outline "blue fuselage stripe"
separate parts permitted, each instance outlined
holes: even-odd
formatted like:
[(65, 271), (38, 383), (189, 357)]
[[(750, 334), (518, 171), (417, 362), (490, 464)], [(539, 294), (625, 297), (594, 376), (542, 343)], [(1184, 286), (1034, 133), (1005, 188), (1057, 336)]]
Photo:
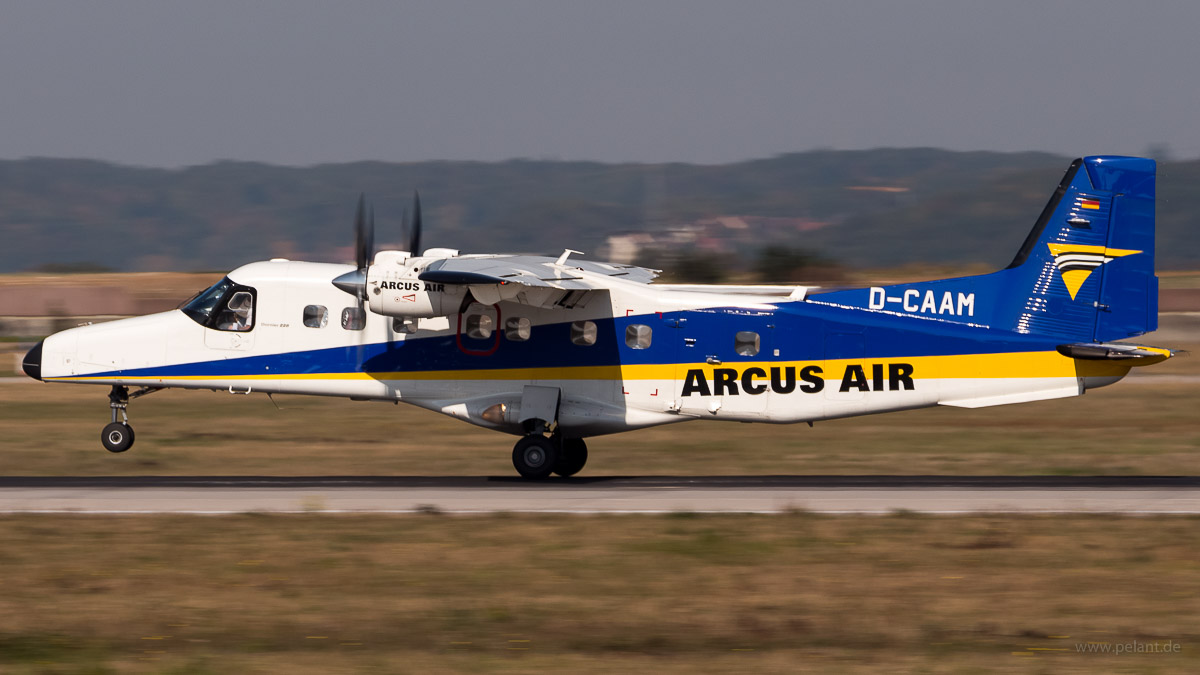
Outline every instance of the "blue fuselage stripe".
[[(570, 322), (534, 326), (528, 341), (512, 341), (503, 336), (483, 340), (444, 335), (391, 342), (271, 354), (90, 374), (89, 377), (213, 377), (273, 374), (282, 376), (311, 374), (452, 371), (700, 363), (713, 356), (725, 363), (860, 358), (884, 358), (1018, 352), (1053, 350), (1056, 343), (1051, 339), (944, 322), (843, 309), (810, 303), (788, 302), (771, 311), (725, 308), (602, 319), (597, 319), (597, 341), (590, 347), (572, 343)], [(634, 323), (649, 326), (653, 332), (649, 348), (635, 350), (626, 345), (626, 328)], [(759, 334), (758, 354), (738, 353), (734, 336), (740, 331)]]

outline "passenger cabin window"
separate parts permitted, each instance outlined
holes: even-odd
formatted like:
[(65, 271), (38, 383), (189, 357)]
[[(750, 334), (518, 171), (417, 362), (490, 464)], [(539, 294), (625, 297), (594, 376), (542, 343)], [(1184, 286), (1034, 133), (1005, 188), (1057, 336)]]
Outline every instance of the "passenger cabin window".
[(492, 337), (494, 330), (494, 322), (492, 316), (485, 314), (473, 314), (466, 317), (465, 326), (465, 333), (468, 337), (476, 339), (487, 339)]
[(328, 323), (328, 311), (325, 306), (315, 305), (309, 305), (304, 308), (303, 315), (303, 325), (307, 327), (316, 328), (324, 328)]
[(505, 338), (511, 341), (525, 341), (529, 339), (531, 335), (531, 323), (529, 319), (524, 317), (511, 317), (505, 320)]
[(571, 329), (570, 338), (573, 344), (584, 346), (590, 346), (595, 344), (597, 337), (597, 328), (595, 323), (591, 321), (578, 321), (571, 324)]
[(365, 326), (365, 311), (357, 307), (345, 307), (341, 314), (341, 325), (344, 330), (363, 330)]
[(237, 284), (227, 277), (206, 290), (198, 294), (180, 308), (185, 315), (206, 327), (224, 331), (247, 332), (253, 329), (256, 292), (253, 288)]
[(738, 331), (735, 336), (735, 350), (737, 354), (744, 356), (754, 356), (758, 354), (760, 349), (760, 338), (758, 333), (750, 331)]
[(625, 335), (625, 340), (628, 347), (632, 349), (646, 349), (651, 346), (652, 336), (652, 330), (650, 326), (638, 324), (632, 324), (627, 327)]

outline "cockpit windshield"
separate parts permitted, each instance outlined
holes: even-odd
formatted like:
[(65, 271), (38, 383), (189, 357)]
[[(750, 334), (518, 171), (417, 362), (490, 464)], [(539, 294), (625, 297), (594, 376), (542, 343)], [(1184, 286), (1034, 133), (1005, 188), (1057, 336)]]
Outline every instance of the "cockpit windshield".
[(184, 305), (181, 309), (185, 314), (201, 325), (219, 330), (243, 332), (251, 330), (254, 324), (255, 289), (234, 283), (226, 277), (198, 295)]

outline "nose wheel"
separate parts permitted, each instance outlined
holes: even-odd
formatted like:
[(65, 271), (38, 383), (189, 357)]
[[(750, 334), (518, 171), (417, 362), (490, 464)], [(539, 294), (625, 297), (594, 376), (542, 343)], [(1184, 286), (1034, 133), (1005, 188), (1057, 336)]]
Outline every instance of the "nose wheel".
[(114, 422), (107, 425), (103, 430), (101, 439), (102, 443), (106, 450), (113, 453), (121, 453), (130, 448), (133, 444), (135, 437), (133, 428), (124, 422)]
[(114, 385), (110, 391), (109, 398), (112, 418), (111, 423), (104, 427), (101, 437), (102, 446), (111, 453), (120, 453), (126, 451), (133, 445), (135, 438), (134, 429), (130, 426), (127, 411), (128, 404), (130, 400), (159, 390), (161, 388), (147, 387), (139, 389), (131, 394), (125, 386)]

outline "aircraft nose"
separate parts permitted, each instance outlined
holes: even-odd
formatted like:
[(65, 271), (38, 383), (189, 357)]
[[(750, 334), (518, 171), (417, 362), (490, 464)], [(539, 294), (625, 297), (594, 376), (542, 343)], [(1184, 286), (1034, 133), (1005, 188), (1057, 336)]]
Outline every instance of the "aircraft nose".
[(44, 340), (38, 342), (25, 356), (22, 363), (23, 371), (30, 377), (38, 380), (42, 380), (41, 373), (41, 367), (43, 346)]

